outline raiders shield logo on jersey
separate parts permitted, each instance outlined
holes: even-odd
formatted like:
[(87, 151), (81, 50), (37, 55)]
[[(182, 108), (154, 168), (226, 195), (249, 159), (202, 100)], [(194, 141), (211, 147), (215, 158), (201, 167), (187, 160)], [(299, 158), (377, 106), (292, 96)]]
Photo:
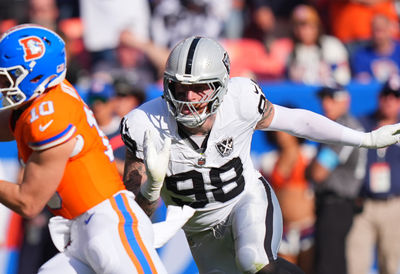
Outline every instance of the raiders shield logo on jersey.
[(224, 139), (220, 142), (217, 143), (216, 146), (217, 151), (224, 157), (226, 157), (230, 155), (233, 149), (233, 141), (232, 137), (227, 137), (229, 138)]

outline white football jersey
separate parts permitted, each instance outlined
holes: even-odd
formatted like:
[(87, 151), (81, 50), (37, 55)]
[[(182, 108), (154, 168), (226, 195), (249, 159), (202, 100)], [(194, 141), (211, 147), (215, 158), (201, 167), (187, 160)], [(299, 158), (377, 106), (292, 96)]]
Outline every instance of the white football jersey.
[(146, 129), (154, 131), (154, 136), (153, 140), (158, 151), (162, 148), (165, 137), (172, 138), (170, 161), (161, 195), (166, 205), (188, 205), (196, 209), (196, 213), (186, 224), (184, 228), (187, 231), (200, 231), (210, 228), (226, 218), (239, 198), (246, 190), (246, 185), (256, 183), (261, 174), (254, 168), (250, 154), (250, 147), (255, 126), (262, 116), (266, 100), (264, 95), (257, 84), (246, 78), (233, 78), (229, 81), (227, 93), (216, 113), (216, 118), (211, 131), (204, 141), (202, 146), (198, 147), (178, 126), (177, 122), (168, 110), (167, 103), (160, 97), (146, 103), (127, 114), (122, 123), (122, 136), (126, 145), (138, 158), (143, 159), (143, 142)]

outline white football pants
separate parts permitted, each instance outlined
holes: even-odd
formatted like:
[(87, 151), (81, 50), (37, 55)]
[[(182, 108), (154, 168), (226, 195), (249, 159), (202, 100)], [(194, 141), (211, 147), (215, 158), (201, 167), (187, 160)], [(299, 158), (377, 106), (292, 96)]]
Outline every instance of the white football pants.
[(196, 233), (186, 232), (187, 239), (193, 256), (200, 273), (224, 273), (228, 274), (243, 273), (255, 273), (272, 261), (277, 259), (277, 255), (282, 235), (282, 216), (280, 207), (277, 199), (272, 189), (264, 178), (260, 178), (257, 182), (253, 182), (246, 190), (239, 201), (233, 208), (227, 219), (210, 230)]
[(56, 225), (50, 226), (53, 242), (60, 248), (60, 241), (69, 242), (64, 251), (51, 259), (42, 266), (39, 271), (40, 274), (80, 274), (99, 273), (110, 274), (155, 273), (167, 273), (153, 245), (153, 231), (151, 221), (134, 200), (134, 195), (127, 191), (121, 191), (109, 199), (104, 201), (73, 220), (69, 221), (70, 233), (56, 233), (62, 231), (61, 227), (65, 227), (65, 218), (60, 223), (59, 229)]

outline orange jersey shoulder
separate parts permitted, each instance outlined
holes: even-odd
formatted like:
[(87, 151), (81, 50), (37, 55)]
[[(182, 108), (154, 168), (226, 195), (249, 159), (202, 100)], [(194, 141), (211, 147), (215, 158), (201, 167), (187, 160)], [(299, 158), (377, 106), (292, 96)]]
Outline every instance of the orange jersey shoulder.
[(26, 163), (33, 151), (40, 151), (52, 148), (73, 138), (77, 139), (76, 146), (66, 166), (64, 174), (56, 193), (49, 203), (50, 209), (57, 215), (61, 215), (67, 218), (74, 218), (105, 199), (109, 198), (118, 191), (124, 189), (123, 185), (115, 165), (112, 149), (107, 138), (98, 127), (92, 112), (83, 101), (76, 91), (68, 82), (66, 80), (34, 100), (32, 104), (24, 111), (17, 121), (14, 131), (21, 160)]
[[(50, 148), (62, 143), (70, 139), (76, 135), (77, 124), (82, 117), (82, 111), (79, 111), (84, 104), (75, 89), (66, 82), (61, 83), (46, 93), (42, 95), (34, 101), (17, 121), (16, 130), (21, 130), (15, 137), (23, 137), (21, 141), (27, 145), (31, 150), (42, 150)], [(26, 154), (25, 149), (22, 153)]]

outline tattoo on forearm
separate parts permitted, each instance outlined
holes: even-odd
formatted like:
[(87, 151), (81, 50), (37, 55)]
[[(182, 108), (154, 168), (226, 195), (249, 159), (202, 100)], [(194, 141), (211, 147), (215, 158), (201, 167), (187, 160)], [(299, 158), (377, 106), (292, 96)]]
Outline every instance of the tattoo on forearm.
[(126, 153), (126, 161), (125, 165), (123, 178), (124, 184), (127, 189), (127, 190), (132, 191), (136, 196), (138, 192), (139, 192), (142, 181), (144, 181), (146, 177), (146, 174), (145, 167), (142, 161), (141, 161), (135, 157), (130, 153)]
[(126, 173), (126, 175), (124, 178), (124, 184), (127, 190), (131, 191), (136, 195), (139, 191), (141, 184), (140, 184), (142, 176), (140, 173), (140, 171), (136, 169), (135, 169)]
[(141, 185), (147, 178), (145, 165), (142, 160), (138, 159), (132, 152), (127, 152), (125, 158), (125, 164), (123, 180), (126, 188), (134, 193), (136, 197), (135, 200), (148, 216), (151, 216), (156, 210), (158, 205), (158, 201), (150, 202), (140, 193), (140, 189)]
[(136, 201), (146, 214), (147, 216), (151, 217), (157, 208), (158, 204), (158, 200), (151, 202), (146, 199), (139, 191), (135, 199)]

